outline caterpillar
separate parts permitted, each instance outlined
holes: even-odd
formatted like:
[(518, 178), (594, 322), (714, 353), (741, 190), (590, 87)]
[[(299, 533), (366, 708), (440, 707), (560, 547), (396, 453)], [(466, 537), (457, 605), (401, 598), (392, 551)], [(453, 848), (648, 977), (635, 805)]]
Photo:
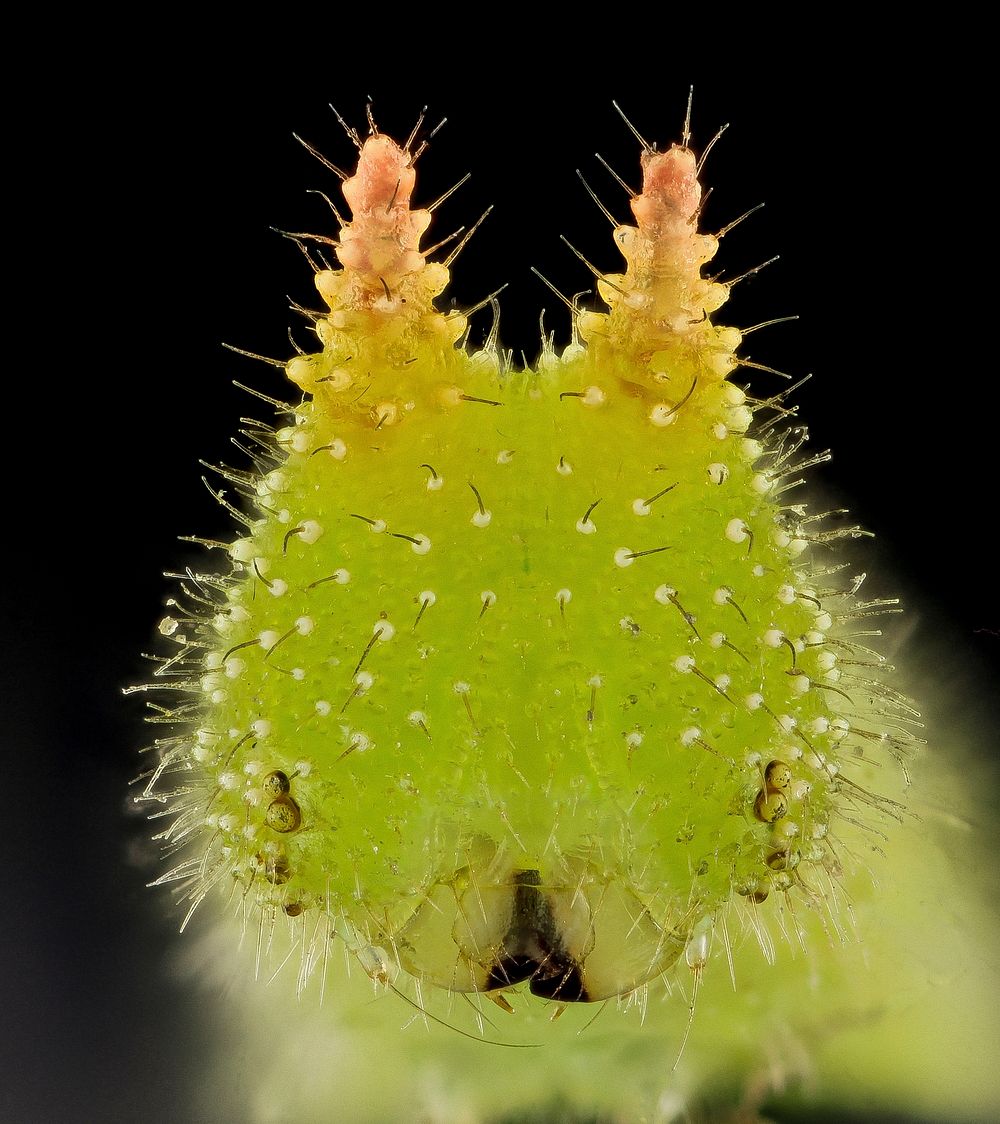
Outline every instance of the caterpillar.
[[(241, 434), (250, 467), (221, 466), (216, 493), (243, 528), (236, 541), (211, 543), (228, 565), (186, 575), (159, 629), (170, 648), (149, 687), (180, 687), (183, 702), (155, 703), (157, 721), (177, 724), (158, 744), (143, 798), (170, 815), (161, 839), (176, 858), (159, 881), (179, 887), (187, 917), (220, 887), (231, 900), (258, 975), (289, 958), (300, 992), (324, 992), (325, 1006), (307, 1021), (325, 1076), (272, 1081), (253, 1109), (261, 1120), (339, 1111), (358, 1119), (399, 1119), (404, 1104), (437, 1119), (485, 1118), (561, 1104), (629, 1119), (666, 1118), (693, 1105), (716, 1115), (748, 1100), (746, 1074), (805, 1075), (804, 1056), (827, 1048), (831, 995), (861, 972), (857, 939), (885, 845), (914, 833), (907, 781), (919, 717), (886, 668), (866, 621), (894, 604), (868, 599), (834, 552), (863, 529), (783, 499), (812, 457), (781, 390), (745, 387), (742, 334), (717, 317), (733, 283), (704, 277), (719, 240), (697, 229), (701, 192), (687, 132), (664, 152), (641, 140), (642, 189), (631, 198), (632, 224), (613, 227), (626, 268), (597, 276), (600, 303), (571, 305), (573, 341), (559, 352), (546, 336), (534, 370), (520, 371), (491, 327), (481, 347), (468, 344), (468, 315), (439, 306), (454, 246), (436, 263), (424, 251), (428, 211), (411, 205), (422, 129), (399, 144), (370, 124), (342, 186), (351, 214), (335, 237), (297, 235), (314, 267), (322, 308), (304, 311), (322, 346), (281, 363), (296, 393)], [(275, 1073), (290, 1072), (302, 1034), (266, 1041)], [(301, 1007), (275, 1015), (279, 982), (249, 999), (278, 1021), (303, 1022)], [(405, 1060), (399, 1069), (365, 1059), (372, 1044)]]

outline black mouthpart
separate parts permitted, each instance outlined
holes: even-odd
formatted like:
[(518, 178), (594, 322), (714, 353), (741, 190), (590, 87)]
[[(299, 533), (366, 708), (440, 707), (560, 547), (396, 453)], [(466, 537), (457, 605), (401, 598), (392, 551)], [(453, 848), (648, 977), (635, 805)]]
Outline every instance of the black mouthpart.
[(590, 1002), (579, 966), (562, 946), (548, 901), (539, 890), (540, 876), (538, 870), (526, 870), (515, 873), (514, 907), (510, 927), (504, 938), (502, 951), (488, 978), (486, 990), (506, 988), (527, 980), (532, 994), (542, 998), (563, 1002)]

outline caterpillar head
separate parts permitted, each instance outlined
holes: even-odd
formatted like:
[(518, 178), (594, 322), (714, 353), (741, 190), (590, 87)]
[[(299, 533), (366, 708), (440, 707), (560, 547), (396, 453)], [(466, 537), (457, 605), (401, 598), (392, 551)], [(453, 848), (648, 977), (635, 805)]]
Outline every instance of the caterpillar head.
[(559, 358), (547, 349), (539, 371), (514, 372), (494, 341), (475, 355), (456, 345), (467, 318), (434, 307), (449, 271), (419, 248), (430, 214), (411, 208), (415, 159), (408, 147), (373, 134), (342, 190), (352, 213), (335, 243), (341, 269), (317, 268), (316, 285), (328, 308), (314, 319), (319, 348), (286, 365), (303, 399), (279, 408), (280, 424), (254, 428), (255, 469), (227, 474), (245, 496), (244, 533), (229, 548), (230, 572), (194, 577), (188, 627), (169, 617), (162, 629), (195, 679), (145, 794), (175, 811), (163, 839), (193, 852), (166, 877), (182, 884), (193, 909), (219, 881), (238, 885), (241, 910), (301, 926), (304, 964), (319, 963), (315, 945), (342, 940), (376, 981), (408, 977), (452, 993), (524, 991), (560, 1003), (630, 996), (681, 966), (701, 970), (714, 920), (723, 909), (753, 912), (788, 894), (803, 907), (838, 914), (841, 859), (829, 828), (838, 816), (867, 830), (899, 815), (898, 805), (869, 786), (882, 761), (909, 752), (909, 704), (881, 682), (881, 658), (849, 636), (858, 590), (809, 550), (862, 532), (833, 526), (780, 499), (805, 434), (775, 429), (782, 398), (755, 399), (733, 381), (741, 333), (712, 322), (730, 287), (701, 276), (719, 241), (695, 228), (701, 198), (695, 157), (685, 145), (643, 153), (644, 190), (631, 202), (636, 225), (615, 230), (626, 269), (599, 279), (607, 309), (579, 312), (576, 343)]

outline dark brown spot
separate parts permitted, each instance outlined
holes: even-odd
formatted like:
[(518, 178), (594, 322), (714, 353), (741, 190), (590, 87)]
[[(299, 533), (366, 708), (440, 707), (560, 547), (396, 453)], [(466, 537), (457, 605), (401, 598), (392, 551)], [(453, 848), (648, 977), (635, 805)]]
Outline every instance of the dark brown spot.
[(290, 791), (290, 782), (288, 776), (283, 772), (278, 769), (267, 774), (263, 779), (262, 786), (265, 795), (272, 798), (276, 798), (286, 794)]
[(792, 770), (785, 762), (777, 759), (770, 761), (765, 770), (765, 781), (768, 789), (772, 791), (784, 791), (792, 782)]
[(265, 816), (265, 821), (269, 827), (280, 833), (286, 833), (294, 831), (301, 825), (301, 812), (294, 800), (287, 796), (281, 796), (273, 801), (268, 807)]

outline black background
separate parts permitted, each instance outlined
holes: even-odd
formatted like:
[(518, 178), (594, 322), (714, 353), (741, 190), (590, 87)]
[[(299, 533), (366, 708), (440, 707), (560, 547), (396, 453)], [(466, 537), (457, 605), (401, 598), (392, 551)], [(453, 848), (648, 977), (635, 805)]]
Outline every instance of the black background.
[[(127, 782), (140, 768), (141, 703), (119, 692), (148, 673), (141, 660), (169, 586), (159, 574), (197, 558), (176, 534), (227, 535), (230, 523), (201, 486), (197, 458), (238, 460), (228, 441), (239, 416), (267, 409), (230, 385), (234, 377), (281, 396), (280, 373), (222, 351), (220, 341), (285, 359), (289, 325), (305, 346), (309, 337), (284, 297), (314, 305), (307, 264), (268, 226), (333, 233), (325, 206), (307, 187), (338, 195), (338, 182), (291, 139), (296, 130), (339, 164), (351, 164), (353, 148), (326, 105), (329, 101), (361, 130), (367, 94), (383, 131), (405, 136), (425, 103), (430, 123), (449, 117), (420, 163), (419, 201), (431, 201), (468, 170), (474, 178), (440, 209), (432, 232), (439, 236), (497, 206), (456, 265), (452, 298), (468, 307), (504, 283), (502, 339), (534, 358), (540, 307), (560, 340), (569, 334), (566, 311), (528, 270), (534, 264), (567, 295), (590, 287), (592, 278), (557, 237), (563, 233), (602, 269), (618, 268), (608, 225), (576, 179), (577, 167), (623, 221), (628, 199), (592, 157), (599, 150), (629, 183), (637, 182), (637, 144), (610, 104), (615, 97), (641, 133), (661, 146), (679, 137), (689, 83), (695, 82), (694, 147), (732, 122), (706, 164), (705, 183), (716, 186), (704, 223), (715, 229), (763, 199), (767, 207), (725, 238), (718, 262), (732, 276), (779, 252), (782, 259), (737, 290), (723, 318), (742, 326), (794, 312), (801, 320), (751, 336), (744, 350), (757, 360), (814, 379), (795, 396), (817, 449), (833, 446), (836, 460), (816, 478), (880, 536), (865, 556), (879, 592), (900, 588), (917, 610), (913, 650), (955, 705), (995, 712), (1000, 620), (990, 533), (995, 511), (994, 342), (981, 312), (990, 265), (979, 244), (988, 224), (973, 68), (955, 72), (951, 44), (928, 28), (905, 50), (892, 30), (855, 30), (829, 40), (785, 24), (774, 31), (794, 42), (775, 58), (749, 46), (724, 60), (712, 32), (676, 34), (665, 16), (628, 31), (592, 24), (589, 46), (521, 25), (449, 44), (371, 12), (379, 28), (335, 26), (329, 14), (302, 21), (287, 44), (261, 28), (251, 48), (195, 26), (117, 30), (125, 44), (95, 49), (95, 29), (85, 27), (52, 105), (39, 102), (21, 116), (26, 152), (16, 179), (28, 189), (27, 242), (24, 328), (12, 343), (8, 395), (11, 575), (5, 584), (4, 704), (12, 764), (7, 768), (6, 873), (13, 923), (5, 925), (4, 1071), (17, 1075), (0, 1092), (9, 1120), (173, 1120), (200, 1044), (187, 1008), (191, 990), (166, 972), (176, 921), (145, 886), (145, 827), (128, 813)], [(781, 380), (754, 373), (753, 387), (771, 392)], [(473, 338), (486, 334), (489, 313), (479, 313)]]

